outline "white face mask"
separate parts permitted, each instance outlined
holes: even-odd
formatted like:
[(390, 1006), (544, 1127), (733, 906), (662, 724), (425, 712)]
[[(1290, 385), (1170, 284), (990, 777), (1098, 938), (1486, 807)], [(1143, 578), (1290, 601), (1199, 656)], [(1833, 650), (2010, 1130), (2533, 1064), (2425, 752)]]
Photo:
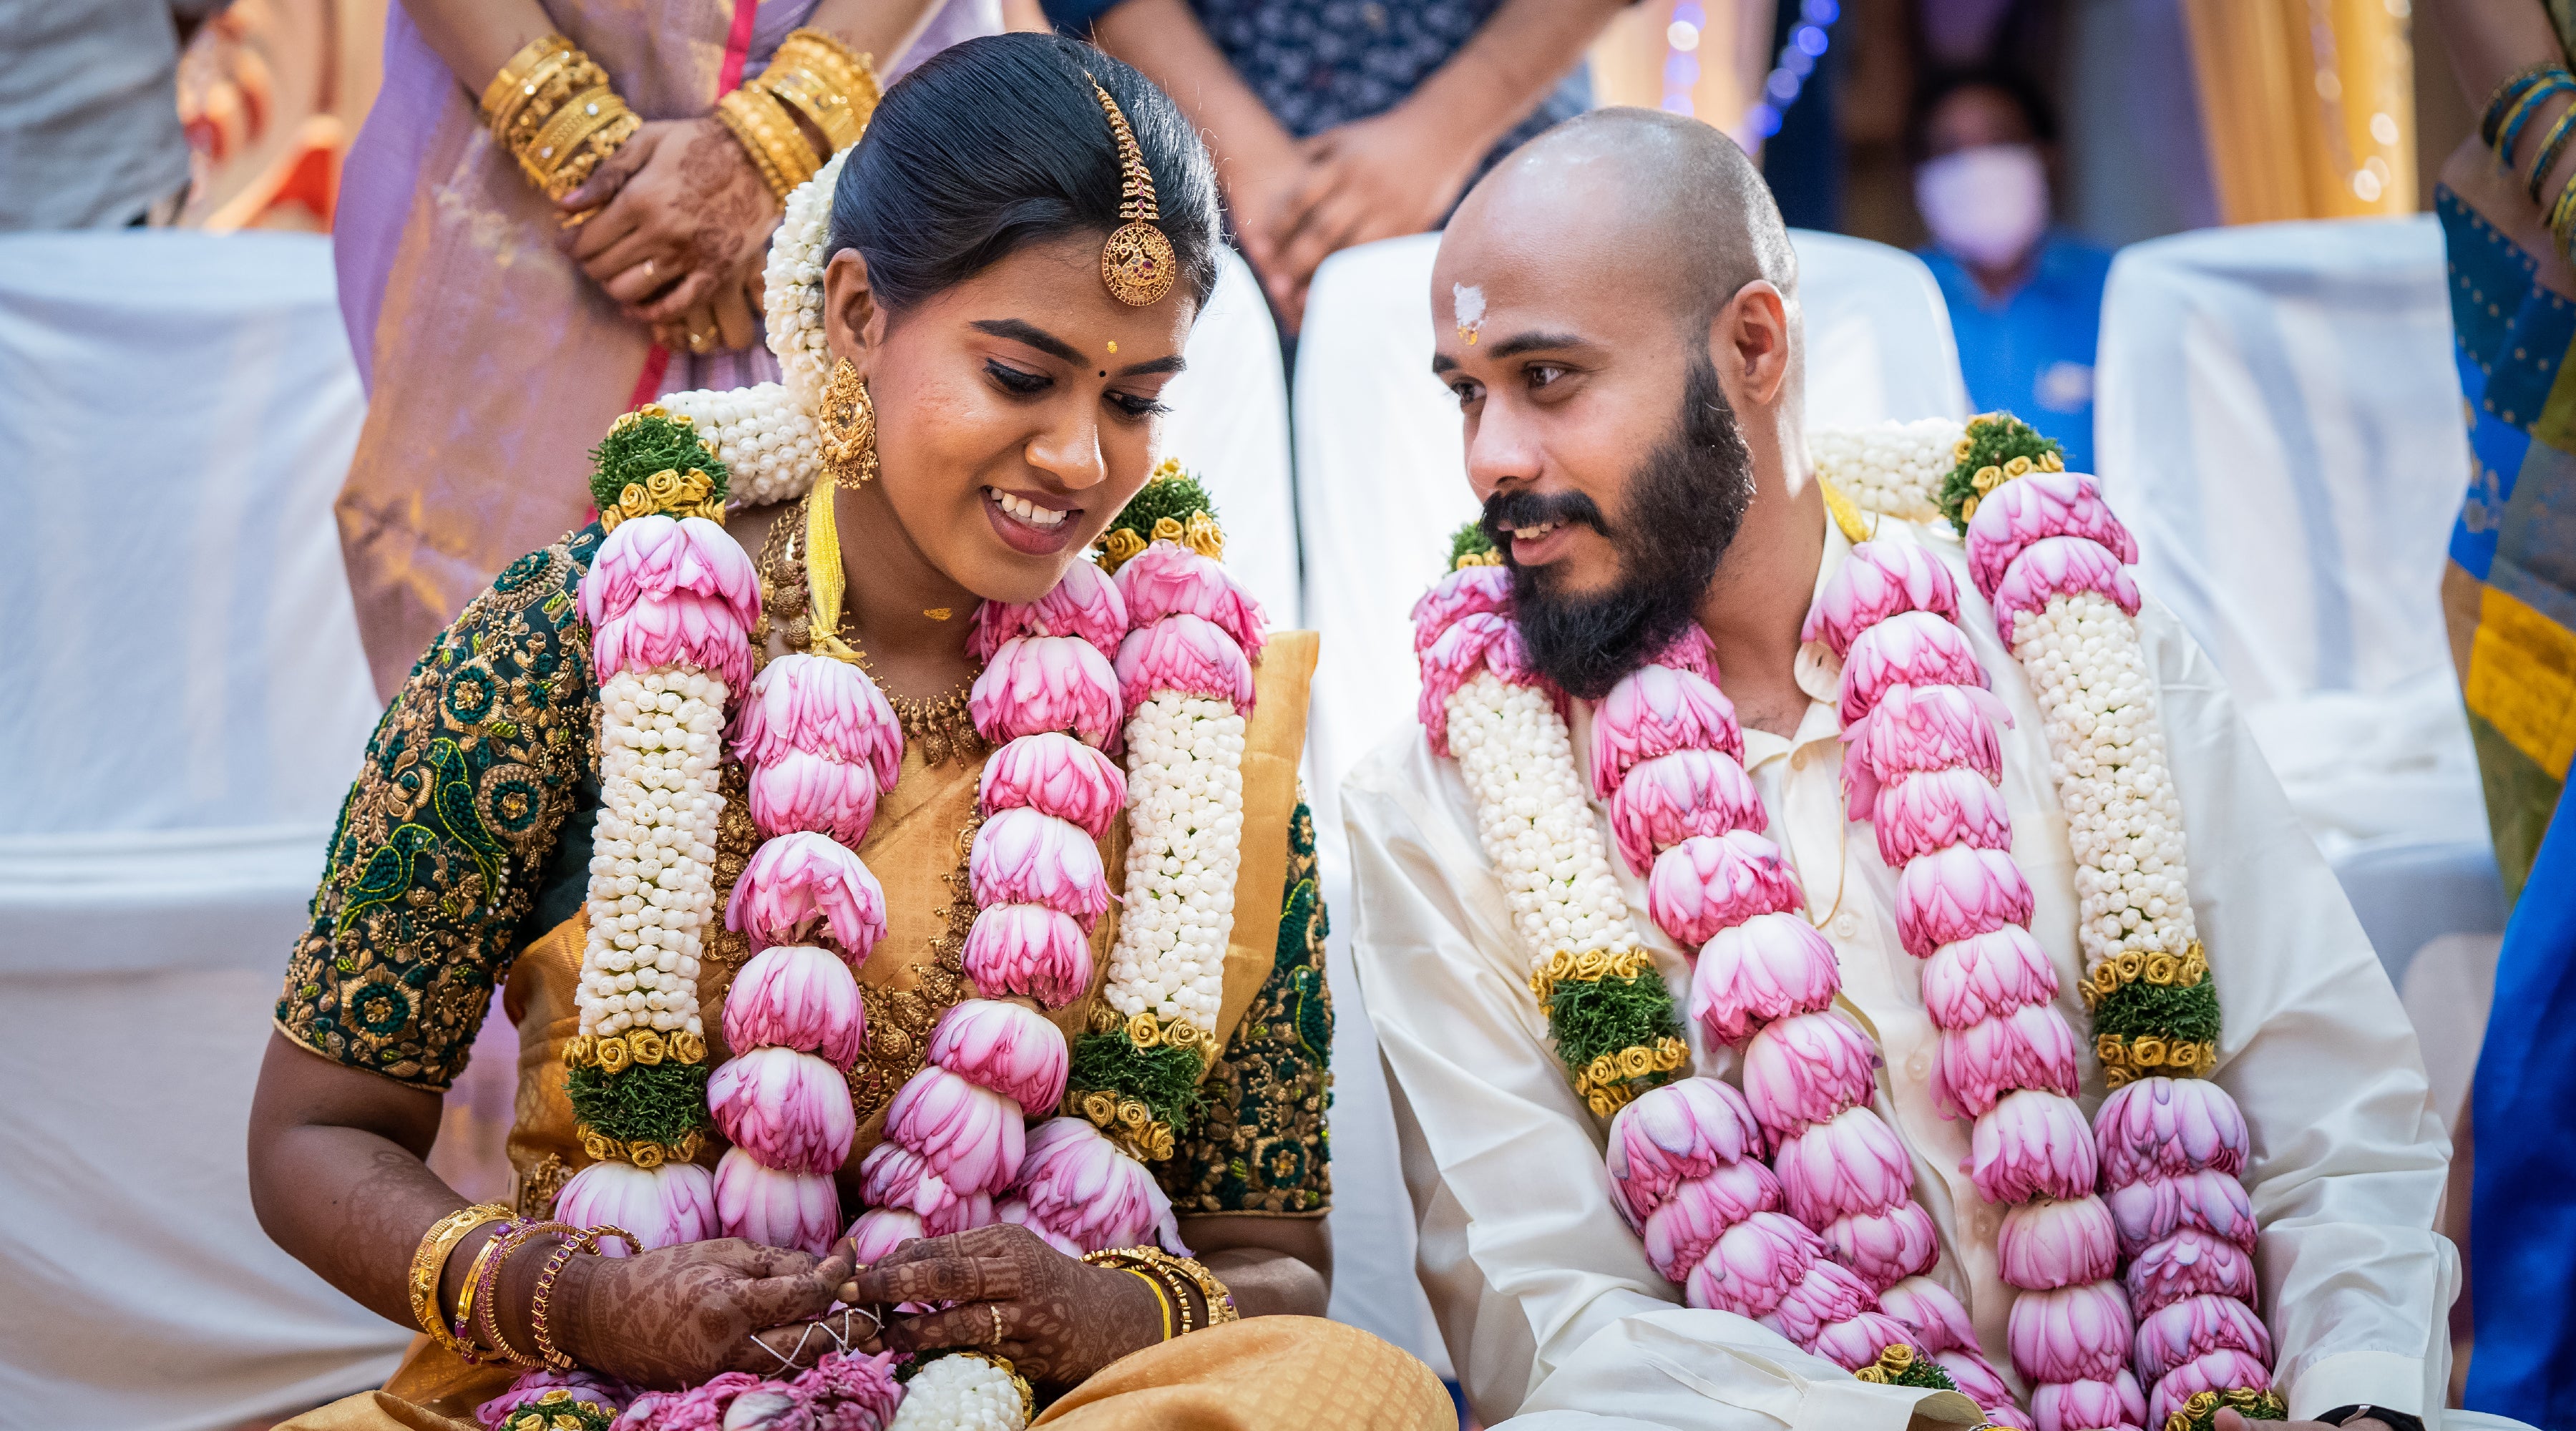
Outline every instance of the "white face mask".
[(2007, 268), (2022, 258), (2040, 238), (2048, 222), (2049, 195), (2044, 166), (2037, 148), (2027, 144), (2002, 144), (1965, 149), (1925, 162), (1916, 173), (1917, 207), (1939, 246), (1976, 267)]

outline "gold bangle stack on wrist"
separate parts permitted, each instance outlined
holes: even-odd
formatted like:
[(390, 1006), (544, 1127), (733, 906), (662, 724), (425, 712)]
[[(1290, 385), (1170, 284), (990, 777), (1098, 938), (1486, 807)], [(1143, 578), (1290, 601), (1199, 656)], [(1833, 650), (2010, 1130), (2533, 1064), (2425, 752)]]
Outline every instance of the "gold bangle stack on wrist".
[(481, 109), (492, 135), (512, 153), (528, 181), (551, 199), (559, 199), (588, 179), (599, 163), (633, 136), (643, 122), (610, 87), (608, 74), (567, 38), (549, 34), (522, 48), (506, 63), (481, 95)]
[(1088, 1264), (1128, 1271), (1145, 1279), (1165, 1303), (1165, 1339), (1202, 1329), (1194, 1325), (1187, 1291), (1195, 1290), (1204, 1306), (1207, 1328), (1239, 1320), (1239, 1314), (1228, 1287), (1202, 1264), (1190, 1258), (1176, 1256), (1150, 1245), (1093, 1252), (1080, 1259)]
[[(737, 138), (775, 196), (783, 201), (797, 186), (809, 180), (829, 157), (857, 141), (881, 94), (870, 60), (824, 32), (799, 28), (783, 41), (761, 76), (719, 100), (717, 116)], [(798, 121), (800, 117), (822, 136), (827, 147), (819, 154)]]
[(407, 1285), (414, 1317), (424, 1332), (447, 1351), (465, 1354), (440, 1311), (438, 1299), (445, 1264), (463, 1239), (482, 1226), (511, 1219), (515, 1211), (505, 1204), (481, 1204), (460, 1209), (439, 1220), (423, 1235), (414, 1254)]

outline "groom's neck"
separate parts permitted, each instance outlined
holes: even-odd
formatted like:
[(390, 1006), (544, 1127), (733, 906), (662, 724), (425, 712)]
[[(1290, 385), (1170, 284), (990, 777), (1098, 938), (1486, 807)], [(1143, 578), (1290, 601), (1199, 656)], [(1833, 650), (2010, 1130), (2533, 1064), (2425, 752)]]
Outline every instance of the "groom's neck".
[(1793, 422), (1746, 422), (1744, 434), (1754, 462), (1754, 493), (1738, 531), (1698, 607), (1697, 616), (1714, 647), (1723, 688), (1744, 725), (1786, 736), (1794, 733), (1810, 701), (1795, 682), (1795, 659), (1823, 553), (1825, 515), (1821, 492), (1807, 469), (1801, 435)]

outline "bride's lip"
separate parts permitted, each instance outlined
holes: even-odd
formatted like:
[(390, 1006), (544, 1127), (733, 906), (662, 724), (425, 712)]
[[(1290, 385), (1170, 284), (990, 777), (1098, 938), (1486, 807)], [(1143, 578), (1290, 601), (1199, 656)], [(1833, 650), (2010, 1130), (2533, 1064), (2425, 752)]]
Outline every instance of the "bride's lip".
[(988, 518), (1000, 539), (1014, 550), (1033, 556), (1051, 556), (1063, 552), (1075, 539), (1081, 508), (1059, 506), (1060, 499), (1043, 498), (1040, 494), (1011, 492), (1006, 495), (1034, 506), (1066, 513), (1062, 520), (1050, 526), (1041, 526), (1009, 511), (997, 495), (1000, 490), (987, 485), (979, 494)]

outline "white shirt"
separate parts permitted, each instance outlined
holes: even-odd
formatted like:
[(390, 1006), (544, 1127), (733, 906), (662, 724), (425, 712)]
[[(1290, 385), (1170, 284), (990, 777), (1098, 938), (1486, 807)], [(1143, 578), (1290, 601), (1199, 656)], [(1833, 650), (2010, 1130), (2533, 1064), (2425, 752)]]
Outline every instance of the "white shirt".
[[(1605, 1127), (1576, 1100), (1525, 980), (1531, 955), (1513, 929), (1459, 773), (1415, 728), (1371, 755), (1341, 791), (1357, 887), (1354, 960), (1387, 1070), (1420, 1237), (1419, 1270), (1472, 1405), (1485, 1421), (1562, 1409), (1561, 1424), (1739, 1428), (1888, 1427), (1961, 1416), (1964, 1399), (1861, 1384), (1744, 1317), (1686, 1308), (1612, 1209), (1603, 1159)], [(2244, 1180), (2263, 1231), (2255, 1258), (2282, 1391), (2294, 1421), (2353, 1402), (2438, 1418), (2450, 1366), (2446, 1312), (2460, 1285), (2457, 1251), (2432, 1229), (2450, 1155), (2409, 1022), (2334, 876), (2296, 820), (2212, 665), (2164, 608), (2150, 600), (2139, 621), (2186, 825), (2188, 885), (2226, 1019), (2215, 1078), (2243, 1107), (2252, 1139)], [(1812, 917), (1838, 950), (1846, 997), (1871, 1021), (1885, 1057), (1876, 1108), (1914, 1154), (1917, 1195), (1942, 1233), (1938, 1277), (1969, 1307), (1991, 1363), (2011, 1377), (2004, 1331), (2014, 1291), (1997, 1277), (2000, 1214), (1962, 1172), (1971, 1124), (1939, 1114), (1929, 1080), (1937, 1040), (1893, 919), (1895, 882), (1868, 826), (1844, 820), (1839, 723), (1829, 675), (1801, 669), (1811, 703), (1793, 739), (1747, 728), (1745, 763), (1772, 817), (1768, 833), (1799, 869)], [(2013, 717), (2002, 737), (2015, 857), (2037, 897), (2031, 929), (2058, 967), (2060, 1011), (2079, 1034), (2088, 1115), (2105, 1094), (2080, 997), (2074, 866), (2038, 709), (1947, 533), (1885, 519), (1876, 539), (1920, 542), (1952, 568), (1967, 636)], [(1636, 925), (1683, 1008), (1690, 965), (1646, 914), (1645, 882), (1614, 858)], [(1697, 1074), (1735, 1078), (1736, 1054), (1688, 1029)], [(1830, 522), (1818, 590), (1851, 550)], [(1573, 748), (1588, 759), (1590, 707), (1577, 703)]]

